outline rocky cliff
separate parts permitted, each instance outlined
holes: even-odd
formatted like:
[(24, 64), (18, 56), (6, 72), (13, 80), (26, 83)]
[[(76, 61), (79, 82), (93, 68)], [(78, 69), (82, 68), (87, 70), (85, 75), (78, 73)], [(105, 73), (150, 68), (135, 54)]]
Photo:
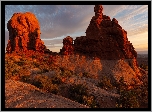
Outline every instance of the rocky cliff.
[(86, 54), (94, 57), (95, 56), (100, 58), (101, 59), (121, 59), (123, 58), (128, 59), (132, 59), (137, 57), (137, 54), (132, 44), (128, 40), (127, 35), (127, 31), (126, 31), (119, 25), (117, 20), (114, 18), (111, 20), (109, 16), (103, 15), (102, 10), (103, 12), (103, 8), (102, 5), (95, 5), (94, 9), (95, 15), (96, 16), (93, 16), (88, 27), (86, 31), (86, 36), (77, 37), (74, 41), (74, 46), (75, 52), (80, 53)]

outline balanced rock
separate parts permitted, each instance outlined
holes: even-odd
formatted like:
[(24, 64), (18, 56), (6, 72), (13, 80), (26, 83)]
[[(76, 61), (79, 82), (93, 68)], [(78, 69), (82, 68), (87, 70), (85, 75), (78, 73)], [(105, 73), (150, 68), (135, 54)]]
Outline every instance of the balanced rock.
[(111, 20), (109, 16), (103, 15), (102, 10), (103, 12), (103, 8), (102, 5), (95, 5), (94, 9), (95, 15), (96, 16), (93, 16), (88, 27), (86, 31), (86, 36), (77, 37), (74, 42), (75, 53), (76, 52), (80, 52), (88, 55), (100, 57), (98, 58), (103, 59), (121, 59), (123, 58), (128, 59), (132, 59), (137, 57), (137, 53), (134, 49), (133, 45), (128, 40), (127, 36), (127, 32), (119, 25), (117, 20), (114, 18)]
[(25, 13), (14, 13), (10, 20), (8, 21), (7, 26), (9, 33), (9, 37), (8, 44), (6, 49), (7, 53), (12, 53), (12, 51), (18, 52), (19, 51), (24, 51), (24, 52), (28, 50), (32, 50), (42, 52), (44, 52), (44, 49), (46, 49), (46, 46), (45, 46), (43, 41), (40, 38), (40, 26), (38, 21), (34, 14), (30, 13), (32, 12), (27, 12)]
[(60, 53), (66, 55), (70, 55), (74, 53), (73, 40), (73, 38), (69, 36), (67, 36), (67, 37), (63, 39), (63, 47), (64, 48), (60, 49)]

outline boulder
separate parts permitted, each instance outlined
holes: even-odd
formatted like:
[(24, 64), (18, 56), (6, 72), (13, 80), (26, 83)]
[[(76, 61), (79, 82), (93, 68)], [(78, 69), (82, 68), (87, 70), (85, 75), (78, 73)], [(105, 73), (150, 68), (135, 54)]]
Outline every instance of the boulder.
[(43, 41), (40, 38), (40, 34), (41, 34), (40, 30), (40, 26), (38, 21), (36, 17), (33, 13), (29, 12), (25, 12), (27, 13), (14, 13), (10, 20), (8, 21), (7, 26), (9, 33), (9, 37), (8, 44), (6, 49), (7, 53), (12, 53), (12, 51), (19, 52), (17, 51), (22, 51), (26, 52), (28, 50), (32, 50), (42, 52), (44, 52), (44, 49), (46, 49), (46, 46), (45, 46)]

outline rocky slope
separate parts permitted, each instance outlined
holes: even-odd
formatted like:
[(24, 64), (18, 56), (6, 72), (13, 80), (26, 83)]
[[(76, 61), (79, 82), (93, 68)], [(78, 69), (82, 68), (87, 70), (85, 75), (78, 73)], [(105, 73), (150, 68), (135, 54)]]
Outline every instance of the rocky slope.
[(55, 95), (50, 93), (46, 93), (32, 85), (25, 83), (17, 81), (11, 80), (6, 80), (5, 85), (5, 98), (6, 96), (5, 103), (5, 107), (8, 108), (88, 108), (88, 106), (83, 105), (68, 99), (61, 96)]

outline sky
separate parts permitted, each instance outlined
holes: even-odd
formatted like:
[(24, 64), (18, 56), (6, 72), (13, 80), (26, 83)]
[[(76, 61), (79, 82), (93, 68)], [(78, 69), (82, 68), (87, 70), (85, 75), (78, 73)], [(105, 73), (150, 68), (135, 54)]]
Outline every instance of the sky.
[[(21, 12), (30, 12), (34, 13), (38, 20), (40, 25), (41, 35), (41, 41), (42, 39), (47, 48), (54, 52), (59, 52), (63, 45), (62, 43), (64, 38), (68, 36), (71, 36), (74, 40), (76, 37), (85, 36), (85, 32), (87, 28), (88, 27), (92, 17), (95, 15), (94, 10), (94, 5), (45, 5), (47, 6), (41, 5), (6, 5), (5, 8), (5, 48), (7, 45), (9, 37), (9, 33), (7, 27), (7, 23), (11, 18), (14, 13)], [(112, 18), (116, 18), (118, 21), (119, 25), (121, 25), (123, 29), (127, 30), (127, 35), (128, 39), (133, 45), (138, 54), (148, 54), (148, 5), (103, 5), (103, 14), (109, 16), (112, 20)]]

